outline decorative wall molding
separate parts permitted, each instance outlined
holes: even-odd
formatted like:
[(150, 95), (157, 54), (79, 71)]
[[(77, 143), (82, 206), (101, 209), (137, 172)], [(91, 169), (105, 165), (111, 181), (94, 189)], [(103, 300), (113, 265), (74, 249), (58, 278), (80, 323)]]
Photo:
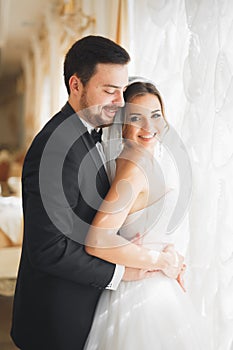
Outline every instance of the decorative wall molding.
[(82, 3), (80, 0), (69, 0), (64, 2), (59, 7), (58, 5), (58, 10), (57, 15), (62, 26), (63, 30), (63, 42), (69, 41), (73, 41), (82, 36), (82, 35), (87, 29), (95, 31), (96, 17), (85, 14), (83, 10)]

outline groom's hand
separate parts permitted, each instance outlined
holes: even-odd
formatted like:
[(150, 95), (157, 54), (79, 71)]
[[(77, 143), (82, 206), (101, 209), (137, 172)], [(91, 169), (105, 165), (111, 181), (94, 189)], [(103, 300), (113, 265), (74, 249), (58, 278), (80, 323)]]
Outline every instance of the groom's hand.
[(136, 281), (141, 280), (146, 278), (150, 278), (154, 276), (159, 272), (157, 271), (151, 271), (139, 269), (126, 267), (125, 270), (125, 272), (123, 276), (122, 280), (127, 281)]
[(139, 246), (142, 246), (142, 238), (143, 238), (141, 234), (139, 233), (137, 233), (131, 241), (131, 243), (133, 243)]

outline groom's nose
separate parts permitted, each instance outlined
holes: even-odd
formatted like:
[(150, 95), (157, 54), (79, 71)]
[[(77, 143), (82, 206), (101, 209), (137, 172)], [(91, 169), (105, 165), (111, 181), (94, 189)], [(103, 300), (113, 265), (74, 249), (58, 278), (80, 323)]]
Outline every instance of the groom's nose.
[(118, 105), (118, 107), (122, 107), (126, 104), (125, 103), (123, 95), (123, 89), (122, 91), (120, 90), (118, 91), (117, 91), (116, 95), (115, 95), (113, 103)]

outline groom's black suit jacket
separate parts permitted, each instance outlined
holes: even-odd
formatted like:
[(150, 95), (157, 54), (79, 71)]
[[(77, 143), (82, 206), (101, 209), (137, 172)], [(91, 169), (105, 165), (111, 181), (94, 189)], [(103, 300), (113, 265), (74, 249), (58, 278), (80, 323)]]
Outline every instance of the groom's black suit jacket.
[[(24, 238), (22, 252), (14, 300), (12, 328), (11, 335), (17, 346), (24, 350), (77, 350), (82, 349), (92, 322), (94, 311), (101, 292), (111, 280), (114, 272), (115, 265), (90, 256), (85, 253), (83, 244), (86, 233), (99, 205), (109, 188), (108, 177), (102, 168), (97, 175), (97, 170), (101, 164), (100, 156), (90, 135), (68, 102), (59, 113), (52, 118), (35, 138), (26, 156), (23, 169), (22, 184), (24, 219)], [(97, 194), (96, 187), (100, 196)]]

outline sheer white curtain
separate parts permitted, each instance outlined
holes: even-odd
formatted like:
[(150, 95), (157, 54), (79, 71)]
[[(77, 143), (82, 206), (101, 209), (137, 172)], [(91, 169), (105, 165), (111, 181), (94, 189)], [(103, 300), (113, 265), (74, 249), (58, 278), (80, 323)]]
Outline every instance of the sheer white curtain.
[(206, 318), (210, 327), (214, 350), (233, 350), (233, 222), (232, 218), (233, 198), (233, 116), (233, 2), (229, 0), (147, 0), (132, 0), (130, 4), (131, 27), (130, 38), (130, 52), (132, 57), (131, 74), (141, 75), (155, 81), (165, 100), (167, 118), (177, 131), (185, 144), (191, 161), (193, 177), (191, 202), (188, 214), (189, 218), (190, 242), (189, 240), (190, 273), (189, 290), (196, 305)]

